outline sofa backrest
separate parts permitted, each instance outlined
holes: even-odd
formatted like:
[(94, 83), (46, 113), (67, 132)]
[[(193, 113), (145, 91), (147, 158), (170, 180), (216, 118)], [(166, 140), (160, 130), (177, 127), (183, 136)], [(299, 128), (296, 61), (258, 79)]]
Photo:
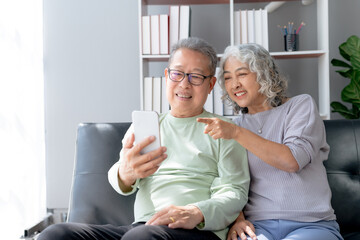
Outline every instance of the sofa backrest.
[(360, 160), (359, 156), (360, 146), (360, 120), (325, 120), (324, 122), (326, 130), (327, 141), (330, 146), (330, 151), (328, 160), (324, 162), (327, 172), (329, 182), (332, 192), (332, 205), (335, 211), (340, 228), (343, 233), (350, 232), (360, 231)]
[[(68, 221), (85, 223), (125, 225), (132, 223), (134, 219), (133, 208), (135, 198), (135, 194), (125, 197), (120, 195), (114, 191), (108, 182), (107, 173), (110, 168), (119, 158), (119, 153), (122, 147), (121, 141), (126, 131), (129, 127), (131, 123), (85, 123), (79, 125), (77, 134), (76, 151), (73, 179), (69, 206)], [(330, 152), (328, 160), (324, 162), (327, 171), (329, 182), (332, 192), (332, 204), (343, 234), (353, 232), (357, 232), (355, 238), (345, 238), (348, 239), (358, 239), (360, 228), (360, 177), (359, 179), (360, 167), (359, 155), (360, 147), (360, 120), (324, 120), (327, 137), (327, 141), (330, 146)]]
[(131, 123), (85, 123), (79, 125), (77, 133), (76, 149), (72, 187), (71, 191), (68, 216), (68, 221), (84, 223), (101, 224), (128, 225), (134, 221), (133, 209), (135, 194), (127, 197), (119, 195), (110, 185), (108, 181), (107, 173), (111, 166), (119, 160), (119, 153), (122, 147), (121, 141), (126, 131), (129, 127)]

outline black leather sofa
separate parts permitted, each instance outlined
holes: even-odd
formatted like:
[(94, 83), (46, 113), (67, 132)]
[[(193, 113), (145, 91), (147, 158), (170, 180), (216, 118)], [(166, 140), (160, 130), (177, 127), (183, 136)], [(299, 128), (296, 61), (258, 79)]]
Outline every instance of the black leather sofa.
[[(118, 225), (129, 224), (133, 221), (133, 208), (134, 196), (124, 197), (115, 192), (108, 183), (107, 174), (110, 167), (118, 160), (119, 152), (122, 147), (121, 142), (122, 138), (130, 123), (85, 123), (78, 126), (75, 165), (70, 203), (68, 217), (68, 222), (78, 222), (100, 224), (114, 224)], [(340, 225), (342, 234), (345, 240), (360, 240), (360, 181), (359, 177), (360, 169), (360, 120), (326, 120), (325, 124), (327, 135), (327, 140), (331, 148), (329, 158), (325, 163), (328, 175), (329, 182), (333, 193), (332, 203)]]

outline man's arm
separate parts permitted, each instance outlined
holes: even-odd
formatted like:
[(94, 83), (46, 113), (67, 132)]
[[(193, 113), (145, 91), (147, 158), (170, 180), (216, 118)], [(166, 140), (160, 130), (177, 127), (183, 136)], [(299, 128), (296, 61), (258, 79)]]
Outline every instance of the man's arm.
[(211, 198), (207, 200), (192, 204), (198, 207), (204, 215), (204, 225), (202, 229), (207, 230), (220, 230), (225, 228), (234, 221), (247, 202), (250, 182), (250, 177), (246, 150), (234, 140), (220, 140), (221, 142), (218, 167), (219, 177), (215, 178), (211, 187)]

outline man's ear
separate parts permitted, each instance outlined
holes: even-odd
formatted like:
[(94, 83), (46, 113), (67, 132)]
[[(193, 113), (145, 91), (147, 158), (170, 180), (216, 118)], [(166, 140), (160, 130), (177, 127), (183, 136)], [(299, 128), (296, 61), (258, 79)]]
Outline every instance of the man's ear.
[(211, 78), (209, 84), (209, 90), (208, 94), (210, 94), (214, 87), (217, 80), (218, 79), (214, 76), (212, 77)]
[(165, 68), (164, 72), (165, 76), (165, 81), (167, 85), (168, 75), (168, 68)]

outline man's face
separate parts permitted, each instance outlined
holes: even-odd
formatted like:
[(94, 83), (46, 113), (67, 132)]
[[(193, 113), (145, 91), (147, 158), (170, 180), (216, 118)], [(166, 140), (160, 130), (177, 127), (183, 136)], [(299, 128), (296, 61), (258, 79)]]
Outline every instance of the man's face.
[[(213, 88), (216, 81), (216, 77), (210, 77), (205, 79), (202, 85), (196, 86), (190, 84), (187, 76), (180, 82), (175, 82), (169, 79), (168, 69), (165, 69), (167, 97), (171, 107), (171, 114), (176, 117), (192, 117), (201, 114), (208, 95)], [(210, 71), (209, 67), (210, 61), (207, 57), (200, 53), (195, 51), (184, 48), (176, 50), (169, 68), (173, 70), (178, 70), (187, 73), (195, 73), (207, 76), (210, 75)]]

